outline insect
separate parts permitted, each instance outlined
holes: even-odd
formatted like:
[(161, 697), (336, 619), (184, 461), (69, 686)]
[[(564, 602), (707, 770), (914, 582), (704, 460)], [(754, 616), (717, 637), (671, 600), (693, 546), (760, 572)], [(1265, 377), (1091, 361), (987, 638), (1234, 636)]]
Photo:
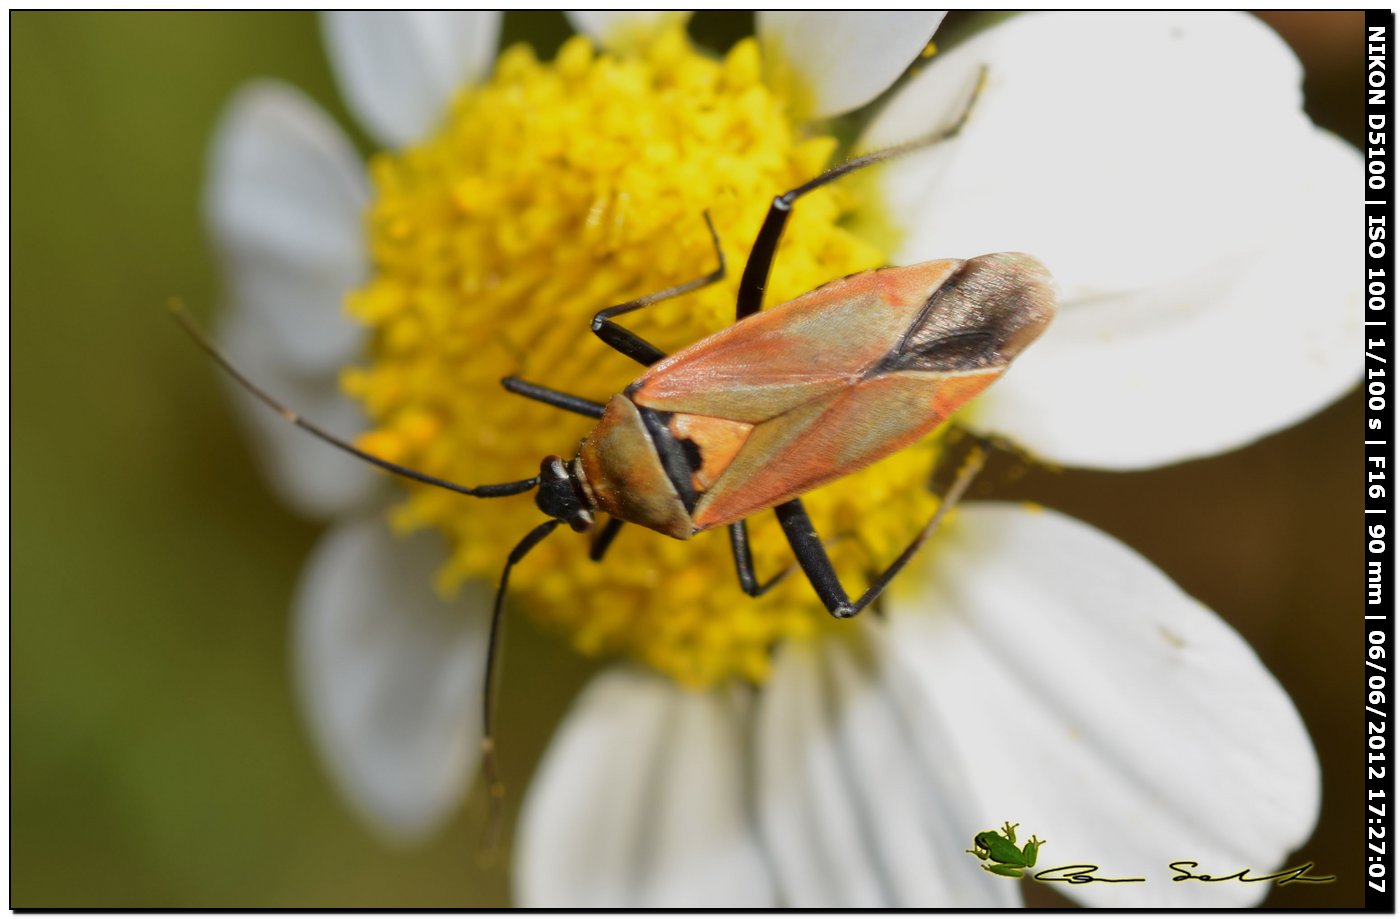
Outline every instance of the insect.
[(503, 602), (513, 567), (562, 523), (579, 532), (596, 531), (589, 555), (599, 561), (627, 521), (684, 541), (705, 530), (727, 527), (741, 589), (750, 596), (761, 596), (785, 575), (761, 583), (754, 570), (745, 518), (773, 509), (800, 567), (829, 612), (838, 619), (854, 616), (874, 601), (911, 558), (970, 482), (972, 470), (961, 472), (933, 517), (904, 551), (854, 600), (846, 593), (799, 496), (914, 443), (999, 377), (1048, 324), (1056, 310), (1054, 287), (1045, 268), (1029, 256), (1004, 253), (868, 271), (835, 281), (765, 312), (762, 299), (779, 241), (797, 199), (852, 172), (952, 137), (962, 130), (986, 73), (955, 124), (927, 137), (850, 160), (773, 199), (741, 276), (734, 324), (670, 356), (615, 321), (617, 317), (720, 281), (727, 271), (717, 232), (705, 213), (719, 267), (703, 277), (597, 312), (591, 329), (604, 343), (648, 368), (638, 379), (604, 404), (509, 376), (501, 382), (508, 391), (599, 422), (570, 460), (553, 454), (542, 459), (538, 475), (512, 482), (464, 487), (370, 455), (302, 417), (261, 389), (226, 359), (181, 310), (175, 312), (198, 343), (245, 388), (294, 424), (345, 452), (395, 474), (473, 497), (500, 498), (536, 490), (535, 503), (548, 518), (533, 529), (509, 552), (495, 596), (485, 679), (483, 748), (488, 776), (493, 776), (493, 697)]

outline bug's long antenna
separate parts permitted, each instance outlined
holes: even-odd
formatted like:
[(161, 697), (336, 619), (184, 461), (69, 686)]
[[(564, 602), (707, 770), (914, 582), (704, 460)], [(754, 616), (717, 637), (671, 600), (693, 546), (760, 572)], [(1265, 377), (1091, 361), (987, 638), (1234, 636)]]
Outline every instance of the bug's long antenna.
[(275, 411), (287, 421), (308, 432), (324, 442), (365, 462), (402, 477), (465, 495), (483, 498), (504, 497), (523, 493), (536, 487), (540, 480), (538, 476), (512, 482), (471, 487), (451, 482), (402, 466), (366, 452), (339, 438), (300, 415), (259, 387), (231, 362), (213, 343), (188, 313), (179, 301), (171, 301), (169, 307), (172, 314), (200, 348), (204, 351), (243, 388)]
[(494, 746), (494, 716), (497, 676), (497, 663), (502, 631), (504, 601), (512, 568), (563, 521), (550, 519), (532, 529), (511, 551), (503, 570), (495, 597), (489, 634), (483, 689), (483, 712), (482, 759), (490, 810), (487, 841), (483, 848), (488, 853), (494, 851), (501, 822), (501, 809), (504, 798), (504, 787), (499, 777)]

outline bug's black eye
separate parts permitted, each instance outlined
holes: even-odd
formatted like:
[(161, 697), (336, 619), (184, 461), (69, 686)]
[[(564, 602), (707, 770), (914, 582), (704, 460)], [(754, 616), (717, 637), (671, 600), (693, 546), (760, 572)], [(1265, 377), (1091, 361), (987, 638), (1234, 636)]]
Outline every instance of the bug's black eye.
[(594, 519), (590, 508), (585, 507), (566, 464), (559, 456), (547, 456), (541, 463), (540, 482), (536, 497), (537, 508), (549, 516), (566, 523), (576, 532), (584, 532), (592, 528)]

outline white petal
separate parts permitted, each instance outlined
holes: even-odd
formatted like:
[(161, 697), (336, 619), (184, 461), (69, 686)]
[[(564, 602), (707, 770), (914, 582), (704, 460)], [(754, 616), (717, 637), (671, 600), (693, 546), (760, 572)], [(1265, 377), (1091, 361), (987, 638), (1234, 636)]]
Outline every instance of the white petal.
[(1234, 447), (1300, 418), (1335, 397), (1356, 378), (1359, 255), (1341, 244), (1360, 215), (1354, 191), (1361, 180), (1359, 156), (1312, 126), (1299, 110), (1299, 66), (1277, 36), (1251, 17), (1214, 13), (1113, 16), (1097, 14), (1019, 16), (939, 58), (883, 111), (865, 140), (875, 146), (916, 136), (951, 121), (966, 102), (978, 68), (987, 65), (988, 83), (959, 138), (892, 163), (879, 178), (895, 221), (907, 230), (898, 262), (1012, 250), (1031, 252), (1048, 265), (1063, 291), (1063, 316), (1009, 375), (1004, 392), (1019, 404), (993, 410), (1001, 385), (984, 400), (997, 428), (1057, 462), (1123, 468), (1159, 464)]
[(1302, 420), (1351, 389), (1361, 377), (1362, 290), (1360, 258), (1347, 229), (1362, 221), (1355, 191), (1362, 179), (1357, 152), (1337, 139), (1317, 135), (1315, 166), (1300, 167), (1293, 186), (1300, 216), (1287, 238), (1202, 270), (1192, 279), (1164, 283), (1104, 300), (1069, 303), (1044, 336), (978, 404), (973, 421), (978, 427), (1006, 435), (1039, 455), (1065, 465), (1128, 469), (1211, 455), (1243, 445)]
[(1029, 251), (1051, 267), (1069, 299), (1099, 296), (1189, 274), (1198, 265), (1239, 249), (1252, 236), (1225, 218), (1251, 218), (1247, 205), (1285, 211), (1290, 196), (1279, 194), (1304, 141), (1315, 132), (1299, 108), (1299, 67), (1284, 43), (1262, 23), (1242, 14), (1088, 14), (1019, 15), (933, 60), (876, 118), (861, 143), (876, 147), (918, 137), (952, 121), (966, 106), (979, 69), (986, 67), (987, 83), (959, 137), (896, 161), (882, 172), (895, 220), (910, 233), (897, 255), (903, 260), (1006, 250)]
[(963, 508), (936, 552), (925, 553), (927, 594), (892, 603), (886, 652), (921, 698), (931, 726), (950, 739), (943, 754), (966, 762), (979, 821), (964, 827), (965, 836), (1012, 821), (1046, 841), (1036, 869), (1079, 863), (1099, 864), (1102, 877), (1146, 877), (1146, 883), (1067, 885), (1060, 891), (1092, 906), (1245, 906), (1265, 896), (1267, 884), (1174, 884), (1168, 862), (1189, 858), (1217, 877), (1251, 866), (1258, 875), (1278, 867), (1309, 836), (1319, 812), (1319, 767), (1306, 731), (1286, 693), (1237, 634), (1138, 555), (1100, 532), (1054, 512), (1002, 505)]
[[(963, 852), (972, 836), (963, 831), (971, 818), (963, 803), (968, 783), (957, 760), (944, 755), (940, 731), (918, 712), (909, 712), (857, 641), (832, 639), (822, 642), (793, 642), (780, 650), (773, 679), (762, 696), (758, 728), (757, 805), (766, 842), (785, 902), (798, 907), (1007, 907), (1020, 905), (1016, 886), (985, 874)], [(872, 619), (863, 628), (877, 632), (879, 624)], [(847, 638), (854, 638), (858, 624), (852, 624)]]
[(757, 12), (755, 29), (764, 49), (765, 64), (773, 81), (796, 80), (795, 98), (808, 100), (813, 109), (802, 114), (817, 118), (838, 115), (870, 102), (893, 83), (925, 47), (945, 15), (945, 11), (793, 11), (763, 10)]
[(205, 198), (206, 217), (231, 288), (233, 309), (255, 312), (267, 330), (267, 345), (296, 364), (299, 370), (331, 373), (360, 352), (364, 334), (342, 311), (345, 292), (363, 282), (367, 271), (367, 250), (362, 227), (368, 192), (363, 171), (350, 145), (336, 126), (304, 96), (281, 84), (262, 82), (245, 87), (228, 106), (215, 137)]
[(299, 688), (314, 739), (331, 774), (357, 809), (390, 839), (407, 842), (424, 837), (451, 815), (476, 767), (480, 741), (481, 689), (491, 594), (487, 587), (471, 587), (463, 601), (447, 604), (433, 590), (433, 575), (444, 554), (437, 537), (423, 533), (403, 540), (392, 535), (379, 517), (337, 527), (324, 537), (311, 558), (299, 588), (294, 621), (295, 667)]
[[(364, 505), (376, 492), (382, 477), (365, 463), (344, 454), (289, 423), (276, 412), (221, 374), (250, 440), (261, 471), (281, 500), (300, 514), (315, 519), (328, 519)], [(216, 338), (242, 372), (271, 394), (323, 428), (348, 439), (370, 427), (360, 407), (341, 393), (335, 373), (299, 371), (296, 361), (280, 353), (273, 338), (275, 328), (261, 311), (233, 308), (220, 317)]]
[(576, 30), (593, 38), (599, 45), (614, 51), (628, 50), (644, 42), (673, 25), (685, 23), (691, 15), (690, 11), (612, 10), (591, 10), (587, 11), (569, 10), (565, 14)]
[(742, 708), (724, 692), (688, 693), (658, 675), (619, 668), (594, 679), (558, 731), (530, 789), (521, 818), (515, 877), (517, 900), (525, 907), (581, 908), (774, 906), (774, 891), (746, 811)]
[(500, 11), (419, 11), (342, 11), (327, 13), (323, 19), (323, 33), (331, 63), (344, 97), (368, 132), (386, 147), (399, 147), (425, 137), (445, 115), (453, 95), (482, 76), (490, 66), (499, 37), (501, 17)]

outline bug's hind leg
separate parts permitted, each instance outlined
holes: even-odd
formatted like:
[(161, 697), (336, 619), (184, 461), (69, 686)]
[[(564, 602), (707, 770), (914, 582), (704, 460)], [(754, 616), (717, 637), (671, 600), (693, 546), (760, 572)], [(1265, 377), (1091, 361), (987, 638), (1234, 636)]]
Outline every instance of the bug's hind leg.
[(711, 236), (718, 262), (718, 268), (706, 275), (661, 291), (599, 311), (593, 318), (591, 326), (593, 332), (609, 346), (644, 365), (650, 366), (666, 356), (664, 352), (634, 333), (613, 321), (613, 317), (635, 311), (665, 300), (691, 292), (722, 280), (726, 275), (726, 266), (718, 235), (707, 210), (703, 215)]
[(848, 618), (857, 614), (879, 597), (893, 579), (910, 561), (923, 543), (960, 499), (985, 464), (988, 452), (979, 444), (974, 446), (959, 470), (955, 479), (943, 496), (937, 511), (904, 551), (885, 570), (857, 600), (852, 601), (841, 584), (823, 544), (813, 527), (800, 499), (794, 499), (774, 508), (786, 536), (799, 564), (831, 615), (837, 618)]
[(921, 138), (854, 158), (789, 191), (775, 197), (753, 245), (740, 282), (736, 308), (736, 322), (760, 311), (776, 250), (795, 201), (806, 194), (858, 170), (955, 137), (965, 125), (986, 81), (987, 69), (983, 67), (968, 101), (953, 124)]

